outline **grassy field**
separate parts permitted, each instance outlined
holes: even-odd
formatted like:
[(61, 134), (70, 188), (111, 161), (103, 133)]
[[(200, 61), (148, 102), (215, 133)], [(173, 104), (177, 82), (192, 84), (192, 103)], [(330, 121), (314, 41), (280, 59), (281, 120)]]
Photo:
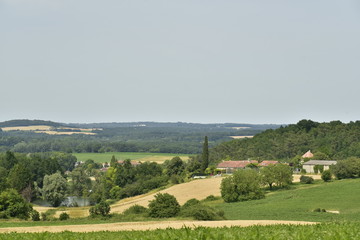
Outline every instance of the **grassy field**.
[[(240, 219), (252, 219), (291, 220), (314, 221), (360, 221), (360, 204), (358, 204), (360, 197), (360, 179), (350, 179), (346, 180), (342, 180), (326, 183), (319, 181), (315, 184), (309, 185), (303, 185), (298, 183), (294, 189), (277, 191), (267, 194), (265, 199), (244, 202), (232, 203), (219, 203), (217, 206), (224, 210), (226, 218), (230, 220)], [(312, 212), (317, 208), (325, 209), (328, 211), (339, 211), (339, 214), (327, 212)]]
[(151, 161), (159, 163), (163, 163), (164, 161), (169, 160), (176, 156), (179, 156), (182, 160), (187, 161), (189, 157), (190, 156), (186, 154), (182, 154), (160, 153), (150, 153), (130, 152), (109, 152), (105, 153), (73, 153), (73, 155), (77, 157), (78, 161), (85, 161), (89, 159), (91, 159), (97, 162), (101, 163), (106, 162), (110, 162), (111, 159), (113, 155), (115, 156), (117, 160), (123, 160), (128, 159), (145, 162), (146, 161)]
[(360, 232), (360, 223), (326, 223), (328, 224), (306, 225), (308, 226), (296, 225), (278, 225), (262, 226), (219, 228), (211, 228), (201, 227), (193, 229), (189, 228), (175, 229), (169, 229), (141, 231), (96, 232), (80, 233), (67, 232), (55, 233), (43, 232), (45, 233), (12, 233), (0, 234), (0, 239), (24, 240), (29, 239), (54, 239), (52, 240), (62, 239), (139, 239), (147, 240), (154, 239), (158, 240), (179, 239), (199, 239), (203, 240), (218, 239), (236, 240), (243, 239), (262, 239), (291, 240), (295, 239), (300, 240), (316, 239), (331, 240), (335, 239), (342, 240), (358, 239)]

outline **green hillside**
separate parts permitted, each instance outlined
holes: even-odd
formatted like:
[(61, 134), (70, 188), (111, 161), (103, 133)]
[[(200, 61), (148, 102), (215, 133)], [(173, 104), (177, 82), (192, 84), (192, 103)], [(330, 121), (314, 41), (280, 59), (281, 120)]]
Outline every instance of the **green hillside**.
[(360, 121), (352, 122), (346, 124), (339, 121), (334, 121), (327, 123), (319, 123), (308, 120), (303, 120), (295, 124), (286, 126), (274, 130), (270, 129), (256, 135), (251, 139), (247, 139), (235, 140), (220, 144), (212, 149), (211, 154), (211, 158), (212, 162), (217, 162), (225, 159), (240, 160), (249, 158), (262, 160), (281, 159), (289, 159), (293, 158), (297, 155), (301, 155), (310, 149), (313, 153), (317, 153), (323, 159), (341, 159), (353, 156), (360, 157)]
[[(340, 180), (326, 183), (322, 182), (318, 182), (315, 184), (307, 185), (297, 184), (295, 188), (291, 190), (285, 190), (274, 192), (267, 194), (265, 199), (233, 203), (223, 203), (218, 206), (224, 210), (226, 218), (230, 220), (240, 219), (241, 220), (291, 220), (314, 221), (360, 221), (360, 205), (357, 203), (360, 198), (360, 179), (351, 179), (349, 180)], [(327, 212), (312, 212), (317, 208), (325, 209), (328, 211), (339, 211), (339, 214)]]

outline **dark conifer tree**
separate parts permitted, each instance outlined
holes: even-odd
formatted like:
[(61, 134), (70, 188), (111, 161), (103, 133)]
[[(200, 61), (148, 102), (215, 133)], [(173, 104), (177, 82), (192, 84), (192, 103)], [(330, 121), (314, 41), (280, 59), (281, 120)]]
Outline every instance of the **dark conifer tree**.
[(208, 142), (208, 138), (209, 137), (205, 136), (203, 147), (202, 156), (202, 160), (201, 164), (203, 172), (208, 167), (209, 163), (209, 157)]

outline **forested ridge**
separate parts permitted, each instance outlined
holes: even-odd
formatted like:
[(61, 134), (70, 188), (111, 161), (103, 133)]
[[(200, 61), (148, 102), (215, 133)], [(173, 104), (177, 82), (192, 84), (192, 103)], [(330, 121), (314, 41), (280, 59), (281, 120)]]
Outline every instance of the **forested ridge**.
[(325, 159), (332, 159), (337, 160), (353, 156), (360, 157), (360, 121), (345, 123), (338, 121), (334, 121), (326, 123), (320, 123), (309, 120), (301, 120), (296, 124), (292, 124), (285, 127), (281, 127), (277, 129), (269, 129), (256, 135), (250, 139), (246, 139), (234, 140), (220, 144), (210, 150), (210, 156), (213, 163), (226, 159), (231, 160), (239, 160), (250, 159), (266, 160), (277, 159), (288, 160), (303, 154), (309, 150)]
[(33, 152), (46, 152), (59, 151), (71, 153), (74, 152), (143, 152), (166, 153), (180, 153), (189, 154), (200, 153), (204, 136), (209, 136), (209, 147), (214, 146), (222, 142), (230, 140), (230, 136), (235, 136), (240, 135), (251, 136), (266, 129), (280, 127), (276, 125), (267, 124), (263, 125), (241, 124), (230, 123), (220, 124), (210, 124), (188, 123), (179, 122), (175, 123), (142, 122), (124, 123), (99, 123), (85, 124), (73, 123), (69, 124), (38, 120), (10, 120), (12, 121), (1, 122), (0, 127), (9, 127), (24, 126), (43, 125), (52, 126), (58, 132), (69, 131), (62, 128), (83, 128), (92, 129), (92, 133), (96, 133), (96, 135), (51, 135), (44, 133), (37, 133), (33, 131), (0, 131), (0, 151), (9, 151), (26, 153)]

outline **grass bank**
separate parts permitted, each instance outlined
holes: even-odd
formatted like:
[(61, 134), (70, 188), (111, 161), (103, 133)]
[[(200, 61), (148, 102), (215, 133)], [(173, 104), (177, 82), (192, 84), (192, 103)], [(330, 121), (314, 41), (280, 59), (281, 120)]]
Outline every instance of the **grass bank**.
[[(230, 220), (293, 220), (322, 222), (323, 221), (360, 221), (360, 206), (358, 202), (360, 198), (360, 179), (348, 179), (346, 180), (341, 180), (325, 183), (319, 180), (316, 184), (304, 185), (298, 184), (292, 189), (272, 192), (267, 194), (265, 199), (233, 203), (220, 203), (216, 206), (224, 210), (226, 218)], [(325, 209), (327, 211), (337, 211), (340, 213), (320, 212), (312, 212), (317, 208)]]

